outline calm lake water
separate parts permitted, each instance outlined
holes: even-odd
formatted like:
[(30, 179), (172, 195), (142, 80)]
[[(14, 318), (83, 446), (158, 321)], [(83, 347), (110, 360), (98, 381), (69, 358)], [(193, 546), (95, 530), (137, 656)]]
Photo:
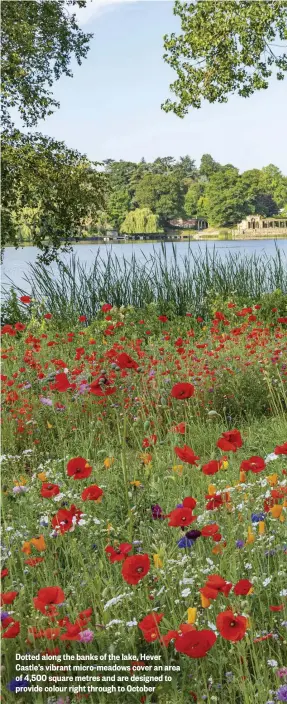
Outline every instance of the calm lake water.
[[(195, 254), (200, 251), (204, 253), (206, 249), (211, 252), (215, 249), (224, 259), (229, 252), (236, 254), (249, 256), (254, 254), (271, 256), (275, 254), (276, 247), (287, 256), (287, 239), (279, 239), (275, 240), (239, 240), (229, 241), (225, 240), (217, 241), (193, 241), (189, 242), (183, 241), (170, 242), (165, 243), (167, 255), (172, 257), (172, 246), (175, 246), (179, 262), (181, 257), (187, 255), (190, 247)], [(92, 265), (99, 248), (101, 258), (105, 260), (109, 252), (115, 253), (119, 259), (123, 257), (129, 261), (134, 253), (139, 262), (143, 260), (155, 251), (160, 253), (161, 247), (161, 242), (143, 241), (135, 241), (131, 242), (120, 242), (111, 244), (105, 243), (83, 243), (73, 246), (73, 252), (83, 264)], [(28, 246), (17, 250), (9, 246), (5, 251), (1, 271), (2, 285), (8, 285), (8, 278), (12, 280), (14, 285), (21, 287), (26, 291), (30, 290), (28, 283), (22, 277), (29, 274), (29, 264), (35, 263), (38, 252), (37, 248)], [(60, 258), (69, 262), (70, 255), (65, 254)], [(50, 265), (51, 271), (55, 271), (55, 265)]]

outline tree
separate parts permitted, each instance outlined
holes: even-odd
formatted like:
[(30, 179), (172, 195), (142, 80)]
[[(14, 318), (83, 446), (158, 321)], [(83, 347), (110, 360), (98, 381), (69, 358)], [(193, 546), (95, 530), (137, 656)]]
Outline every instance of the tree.
[(272, 164), (262, 168), (262, 181), (264, 189), (267, 192), (272, 196), (276, 203), (279, 209), (283, 207), (287, 201), (287, 178), (283, 176), (279, 168)]
[(15, 131), (4, 131), (2, 138), (2, 247), (10, 243), (16, 247), (21, 243), (21, 227), (23, 223), (23, 212), (25, 216), (25, 226), (28, 227), (32, 243), (42, 250), (46, 263), (55, 257), (56, 250), (71, 237), (80, 236), (86, 218), (93, 216), (105, 205), (105, 176), (97, 170), (97, 164), (92, 162), (75, 150), (67, 149), (64, 143), (53, 140), (38, 133), (31, 135)]
[(244, 187), (242, 184), (238, 169), (233, 167), (221, 170), (213, 175), (206, 187), (206, 199), (207, 217), (210, 224), (217, 226), (230, 226), (241, 221), (248, 212), (250, 208)]
[(52, 113), (59, 103), (53, 99), (50, 89), (54, 81), (59, 79), (62, 74), (73, 76), (69, 65), (73, 54), (79, 65), (86, 56), (89, 48), (88, 43), (92, 35), (84, 33), (78, 26), (75, 14), (67, 12), (66, 6), (86, 7), (86, 0), (15, 0), (3, 2), (1, 6), (2, 31), (1, 38), (2, 64), (2, 120), (5, 127), (13, 126), (10, 114), (11, 108), (17, 108), (25, 126), (35, 125), (39, 119), (43, 119)]
[(241, 183), (245, 191), (247, 200), (248, 200), (250, 207), (249, 214), (257, 214), (266, 217), (274, 215), (278, 213), (278, 206), (271, 194), (270, 190), (264, 180), (263, 171), (256, 169), (245, 171), (241, 176)]
[(278, 47), (278, 40), (286, 43), (287, 33), (287, 0), (268, 0), (268, 2), (256, 2), (252, 0), (192, 0), (185, 2), (175, 0), (174, 12), (181, 20), (181, 35), (173, 34), (164, 36), (165, 60), (177, 73), (177, 79), (170, 87), (176, 98), (175, 102), (169, 99), (162, 106), (165, 111), (172, 111), (182, 118), (188, 111), (189, 107), (200, 108), (203, 99), (211, 102), (227, 102), (229, 94), (237, 93), (243, 97), (248, 97), (258, 90), (267, 88), (274, 69), (278, 80), (283, 80), (287, 67), (287, 55), (284, 51), (284, 44)]
[(107, 217), (109, 221), (114, 228), (119, 229), (127, 214), (130, 209), (131, 205), (131, 199), (127, 190), (119, 189), (111, 192), (108, 198), (107, 203), (106, 209)]
[(200, 177), (204, 177), (208, 180), (212, 175), (221, 169), (221, 165), (212, 158), (210, 154), (204, 154), (201, 159), (199, 171)]
[(185, 212), (188, 217), (197, 217), (198, 214), (199, 202), (201, 200), (204, 193), (204, 186), (202, 183), (194, 181), (190, 186), (185, 196), (184, 204), (184, 208)]
[(153, 213), (151, 211), (149, 208), (138, 208), (128, 213), (124, 221), (121, 226), (121, 232), (126, 234), (147, 233), (158, 233), (163, 231), (159, 225), (159, 217)]
[(178, 178), (172, 174), (146, 174), (141, 180), (136, 188), (135, 197), (135, 201), (140, 208), (148, 208), (159, 216), (161, 224), (174, 217), (182, 215), (184, 211), (183, 206), (184, 191), (183, 186)]

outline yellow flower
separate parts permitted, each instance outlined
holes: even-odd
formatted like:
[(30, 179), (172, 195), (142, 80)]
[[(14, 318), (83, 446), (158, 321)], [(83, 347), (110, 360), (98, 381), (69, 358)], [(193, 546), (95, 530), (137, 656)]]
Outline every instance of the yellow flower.
[(263, 521), (259, 521), (259, 534), (262, 535), (265, 533), (265, 522)]
[(107, 532), (109, 533), (113, 530), (114, 530), (112, 525), (113, 524), (109, 523), (107, 525)]
[(267, 480), (270, 486), (275, 486), (277, 483), (278, 479), (278, 475), (279, 474), (275, 473), (268, 476), (267, 475)]
[(248, 527), (248, 534), (246, 542), (246, 544), (250, 544), (254, 542), (255, 540), (255, 536), (253, 532), (251, 527)]
[(138, 480), (134, 480), (136, 481), (131, 481), (130, 484), (138, 488), (142, 486), (141, 482)]
[(203, 608), (208, 608), (210, 605), (210, 600), (207, 598), (202, 594), (200, 595), (201, 597), (201, 604)]
[(195, 623), (197, 614), (197, 609), (193, 607), (189, 607), (191, 608), (188, 608), (187, 613), (188, 614), (187, 623), (192, 625)]
[(180, 476), (182, 475), (183, 469), (183, 465), (173, 465), (172, 470)]
[(270, 508), (270, 512), (273, 518), (280, 518), (281, 514), (283, 510), (283, 506), (278, 504), (275, 504), (274, 506)]
[(240, 481), (241, 483), (245, 483), (246, 479), (246, 475), (245, 471), (240, 471)]
[(153, 556), (154, 564), (157, 569), (161, 569), (163, 567), (163, 563), (162, 559), (161, 559), (159, 554), (154, 554)]
[(48, 429), (52, 429), (53, 426), (47, 421), (47, 427)]
[(226, 470), (228, 468), (229, 464), (227, 460), (224, 460), (221, 465), (220, 469)]
[(213, 495), (216, 494), (216, 489), (215, 485), (211, 484), (208, 487), (208, 493), (209, 495)]
[(47, 479), (46, 473), (44, 472), (39, 472), (37, 476), (40, 481), (45, 482)]
[(106, 457), (103, 463), (106, 469), (109, 469), (114, 463), (114, 457)]
[(23, 486), (27, 484), (27, 480), (26, 479), (22, 474), (19, 479), (20, 480), (14, 480), (14, 485), (17, 486)]

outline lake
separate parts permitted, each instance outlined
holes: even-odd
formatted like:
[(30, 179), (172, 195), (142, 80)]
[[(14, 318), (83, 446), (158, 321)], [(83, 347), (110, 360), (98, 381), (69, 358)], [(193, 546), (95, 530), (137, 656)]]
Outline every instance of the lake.
[[(215, 250), (224, 258), (231, 252), (235, 254), (250, 256), (254, 254), (271, 256), (275, 254), (276, 247), (287, 256), (287, 239), (271, 240), (267, 239), (261, 240), (213, 240), (165, 242), (167, 256), (172, 253), (172, 247), (175, 246), (179, 262), (181, 257), (185, 256), (190, 248), (196, 253), (202, 252)], [(82, 243), (73, 246), (73, 252), (79, 259), (82, 264), (92, 265), (96, 253), (100, 248), (100, 256), (104, 261), (109, 251), (116, 254), (118, 258), (124, 257), (129, 261), (134, 253), (139, 262), (143, 260), (155, 251), (159, 252), (162, 244), (158, 241), (129, 241), (125, 242), (121, 241), (116, 243)], [(1, 270), (2, 285), (8, 284), (8, 278), (12, 280), (14, 285), (21, 287), (27, 291), (29, 287), (27, 282), (23, 280), (23, 276), (29, 273), (29, 264), (33, 264), (36, 260), (38, 251), (36, 247), (28, 246), (17, 250), (11, 246), (5, 250)], [(62, 260), (68, 261), (70, 255), (61, 255)], [(51, 271), (55, 268), (50, 264)]]

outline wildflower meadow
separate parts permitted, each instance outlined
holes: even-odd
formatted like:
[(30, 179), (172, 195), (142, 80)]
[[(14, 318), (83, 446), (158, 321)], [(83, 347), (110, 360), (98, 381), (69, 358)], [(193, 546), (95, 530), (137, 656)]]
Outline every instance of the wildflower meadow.
[(270, 704), (287, 701), (286, 612), (287, 407), (286, 296), (264, 294), (246, 306), (234, 296), (215, 304), (206, 316), (187, 311), (180, 315), (154, 302), (142, 307), (116, 306), (106, 299), (90, 317), (84, 307), (76, 319), (63, 321), (29, 295), (18, 296), (19, 319), (2, 326), (2, 520), (2, 677), (4, 702), (71, 704), (79, 701), (160, 704), (214, 703), (223, 704)]

